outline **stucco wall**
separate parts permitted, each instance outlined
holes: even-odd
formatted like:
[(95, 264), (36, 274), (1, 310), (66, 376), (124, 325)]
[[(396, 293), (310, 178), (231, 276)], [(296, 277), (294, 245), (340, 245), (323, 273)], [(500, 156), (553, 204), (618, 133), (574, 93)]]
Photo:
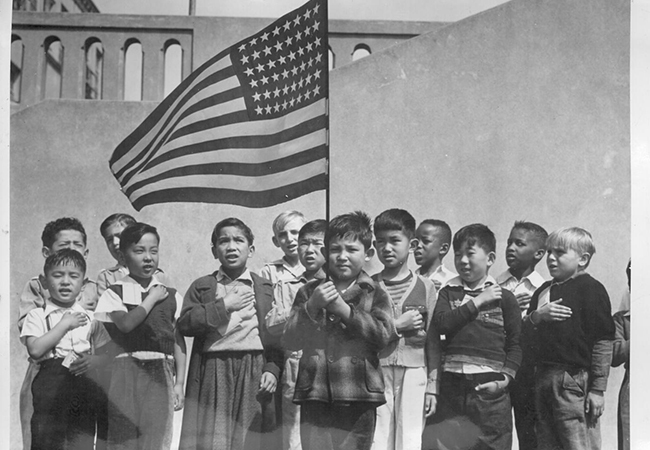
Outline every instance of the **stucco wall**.
[[(437, 32), (421, 36), (331, 72), (331, 214), (363, 209), (373, 216), (390, 207), (405, 207), (419, 220), (431, 217), (446, 219), (453, 230), (472, 222), (485, 222), (496, 232), (498, 260), (493, 270), (496, 275), (506, 268), (503, 256), (505, 239), (514, 220), (523, 219), (539, 222), (549, 230), (574, 224), (592, 230), (598, 251), (589, 270), (608, 287), (615, 310), (625, 283), (624, 269), (630, 252), (629, 64), (629, 0), (516, 0), (449, 26)], [(46, 222), (60, 216), (78, 216), (89, 232), (89, 275), (113, 263), (98, 232), (99, 223), (109, 214), (122, 210), (159, 227), (161, 235), (161, 266), (170, 272), (182, 292), (194, 278), (217, 268), (209, 251), (209, 234), (215, 222), (227, 216), (238, 216), (251, 225), (257, 237), (257, 254), (251, 262), (253, 270), (280, 255), (271, 242), (270, 224), (277, 213), (289, 208), (302, 209), (310, 219), (324, 216), (324, 194), (319, 192), (273, 208), (253, 210), (221, 205), (179, 204), (149, 206), (136, 215), (110, 174), (107, 162), (114, 147), (154, 108), (154, 103), (47, 101), (11, 116), (11, 315), (16, 318), (18, 296), (27, 279), (41, 271), (40, 234)], [(17, 414), (18, 393), (26, 365), (25, 352), (14, 329), (11, 337), (12, 449), (20, 442)], [(620, 370), (613, 371), (603, 426), (604, 448), (614, 448), (616, 395), (620, 379)], [(368, 270), (379, 269), (375, 260)]]

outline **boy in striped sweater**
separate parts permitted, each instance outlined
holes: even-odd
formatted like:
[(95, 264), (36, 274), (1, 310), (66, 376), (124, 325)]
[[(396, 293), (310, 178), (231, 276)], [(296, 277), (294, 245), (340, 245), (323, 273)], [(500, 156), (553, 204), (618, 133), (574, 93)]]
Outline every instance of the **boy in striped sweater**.
[(415, 275), (408, 267), (408, 258), (418, 245), (415, 235), (415, 220), (407, 211), (400, 209), (391, 209), (381, 213), (374, 221), (374, 246), (385, 269), (372, 277), (389, 295), (392, 301), (395, 330), (388, 346), (379, 354), (385, 385), (386, 403), (377, 409), (377, 422), (372, 450), (397, 450), (420, 449), (424, 418), (433, 414), (435, 410), (437, 389), (437, 380), (440, 358), (439, 335), (431, 332), (432, 341), (425, 344), (436, 300), (436, 290), (432, 281)]

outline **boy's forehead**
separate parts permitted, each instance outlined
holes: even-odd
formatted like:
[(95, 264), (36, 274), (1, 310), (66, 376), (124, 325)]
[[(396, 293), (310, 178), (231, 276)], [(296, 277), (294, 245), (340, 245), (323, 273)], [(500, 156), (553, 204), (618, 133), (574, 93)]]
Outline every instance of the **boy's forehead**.
[(301, 236), (300, 235), (300, 240), (323, 240), (324, 238), (324, 232), (308, 232), (310, 233), (306, 233)]
[(84, 235), (80, 231), (76, 230), (60, 230), (55, 236), (55, 243), (63, 241), (77, 241), (83, 243), (84, 241)]
[(427, 235), (434, 236), (436, 237), (440, 235), (442, 231), (441, 227), (435, 226), (427, 223), (423, 223), (417, 228), (416, 233), (416, 234), (421, 235)]
[(237, 236), (246, 238), (248, 240), (244, 231), (240, 227), (232, 226), (225, 226), (220, 229), (218, 233), (218, 238), (231, 237)]
[(284, 226), (281, 227), (279, 231), (295, 229), (300, 229), (306, 223), (305, 220), (299, 217), (295, 217), (285, 223)]
[(332, 236), (329, 241), (329, 246), (335, 245), (348, 246), (356, 246), (365, 247), (363, 243), (359, 240), (358, 236), (346, 235), (344, 236)]
[(482, 252), (486, 254), (489, 253), (479, 244), (481, 243), (477, 241), (470, 245), (468, 240), (466, 240), (461, 243), (460, 247), (460, 251), (469, 251), (471, 250), (477, 252)]
[(82, 268), (71, 262), (63, 262), (53, 266), (46, 270), (45, 273), (46, 276), (51, 273), (56, 272), (69, 272), (67, 273), (75, 272), (80, 274), (84, 274)]

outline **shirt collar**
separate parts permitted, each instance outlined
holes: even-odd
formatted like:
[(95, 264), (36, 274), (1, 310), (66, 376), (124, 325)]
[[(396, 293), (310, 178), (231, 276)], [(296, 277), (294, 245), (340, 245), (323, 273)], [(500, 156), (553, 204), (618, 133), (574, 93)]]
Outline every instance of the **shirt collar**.
[(482, 284), (478, 285), (475, 289), (469, 289), (466, 285), (463, 279), (459, 275), (453, 278), (446, 284), (449, 286), (463, 287), (464, 290), (469, 291), (481, 291), (490, 285), (497, 284), (495, 278), (488, 274), (487, 277)]
[(527, 280), (536, 288), (540, 287), (545, 281), (541, 275), (537, 271), (533, 271), (532, 273), (527, 276), (521, 278), (521, 280), (517, 280), (515, 276), (513, 276), (509, 269), (497, 277), (496, 281), (498, 284), (502, 284), (507, 281), (513, 279), (519, 283)]
[(56, 305), (48, 298), (45, 304), (44, 313), (47, 318), (50, 314), (59, 310), (71, 310), (77, 312), (81, 312), (87, 315), (89, 315), (87, 311), (76, 301), (69, 307)]
[[(247, 267), (244, 272), (238, 277), (235, 279), (237, 280), (245, 282), (251, 285), (253, 282), (250, 270)], [(218, 282), (224, 282), (224, 280), (228, 282), (234, 281), (224, 272), (220, 268), (216, 274), (216, 278)]]
[(142, 292), (146, 292), (150, 290), (153, 286), (158, 285), (163, 285), (156, 276), (155, 274), (152, 276), (150, 284), (147, 288), (143, 288), (138, 281), (128, 275), (125, 276), (119, 280), (118, 280), (113, 284), (135, 284), (141, 287)]

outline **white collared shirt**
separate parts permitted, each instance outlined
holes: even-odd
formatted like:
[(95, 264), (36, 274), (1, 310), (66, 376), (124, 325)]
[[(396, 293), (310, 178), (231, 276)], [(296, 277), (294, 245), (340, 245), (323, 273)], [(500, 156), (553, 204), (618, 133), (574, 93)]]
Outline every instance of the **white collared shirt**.
[(103, 345), (110, 341), (110, 337), (101, 323), (93, 320), (93, 312), (85, 310), (77, 301), (69, 307), (54, 305), (48, 298), (44, 308), (35, 308), (29, 312), (24, 322), (20, 337), (22, 342), (26, 345), (27, 337), (40, 337), (44, 335), (58, 324), (66, 313), (73, 312), (80, 312), (88, 318), (88, 322), (84, 325), (68, 331), (52, 350), (40, 358), (36, 362), (42, 361), (53, 358), (65, 358), (72, 350), (78, 354), (87, 353), (92, 353), (94, 349)]
[(294, 279), (298, 279), (304, 273), (305, 269), (303, 265), (299, 262), (296, 266), (292, 267), (282, 258), (281, 258), (270, 263), (265, 264), (259, 273), (260, 276), (271, 281), (272, 284), (276, 284), (280, 281), (284, 281)]
[(434, 284), (438, 292), (442, 288), (451, 280), (458, 276), (455, 272), (445, 267), (444, 264), (442, 264), (436, 268), (433, 273), (427, 276), (422, 274), (420, 268), (415, 271), (416, 275), (422, 276), (422, 277), (430, 279)]
[[(151, 281), (147, 288), (143, 288), (135, 279), (127, 275), (113, 284), (122, 286), (122, 299), (113, 290), (107, 289), (100, 297), (95, 313), (95, 319), (104, 322), (111, 322), (110, 313), (121, 311), (129, 313), (126, 305), (138, 306), (143, 302), (142, 294), (150, 291), (150, 289), (157, 285), (164, 285), (157, 279), (156, 275), (152, 276)], [(182, 307), (183, 299), (177, 291), (175, 295), (176, 306), (175, 319), (178, 319)]]
[(536, 270), (527, 276), (523, 277), (519, 280), (513, 275), (511, 273), (509, 269), (508, 269), (496, 278), (497, 283), (503, 288), (512, 292), (515, 296), (522, 293), (528, 294), (532, 296), (536, 289), (540, 287), (545, 281), (541, 275)]

